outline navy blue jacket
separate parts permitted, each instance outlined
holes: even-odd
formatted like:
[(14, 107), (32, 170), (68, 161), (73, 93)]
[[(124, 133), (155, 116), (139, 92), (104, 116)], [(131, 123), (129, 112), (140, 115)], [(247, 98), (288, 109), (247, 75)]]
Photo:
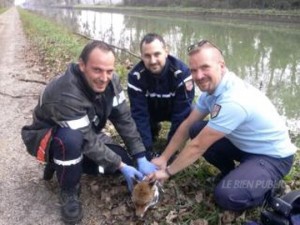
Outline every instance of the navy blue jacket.
[(144, 144), (147, 149), (152, 148), (152, 136), (150, 122), (171, 121), (171, 126), (168, 135), (168, 141), (169, 141), (182, 121), (189, 115), (194, 97), (194, 85), (189, 68), (181, 61), (173, 56), (169, 55), (166, 61), (165, 67), (160, 75), (155, 75), (145, 68), (144, 63), (141, 61), (131, 70), (128, 76), (128, 95), (130, 102), (132, 116), (136, 123), (139, 132), (142, 138)]

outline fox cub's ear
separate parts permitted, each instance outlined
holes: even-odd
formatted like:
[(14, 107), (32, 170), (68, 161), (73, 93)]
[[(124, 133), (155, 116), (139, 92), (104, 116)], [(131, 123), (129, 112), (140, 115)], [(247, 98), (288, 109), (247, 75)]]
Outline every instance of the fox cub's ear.
[(152, 188), (155, 184), (156, 186), (156, 181), (154, 180), (155, 181), (150, 181), (149, 184), (151, 187)]
[(137, 179), (136, 178), (132, 178), (133, 184), (135, 186), (137, 184), (141, 182)]

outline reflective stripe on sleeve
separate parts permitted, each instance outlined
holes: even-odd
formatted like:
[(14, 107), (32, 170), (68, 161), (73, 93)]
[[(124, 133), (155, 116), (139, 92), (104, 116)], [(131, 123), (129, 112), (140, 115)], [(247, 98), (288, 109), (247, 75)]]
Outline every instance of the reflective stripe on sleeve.
[(140, 73), (136, 71), (133, 73), (134, 74), (132, 75), (137, 77), (137, 80), (141, 79), (140, 78)]
[(156, 98), (154, 97), (159, 98), (170, 98), (175, 96), (175, 92), (171, 92), (167, 94), (163, 94), (151, 93), (147, 92), (145, 96), (147, 97), (149, 96), (151, 98)]
[(75, 120), (63, 121), (57, 121), (58, 124), (62, 127), (68, 127), (74, 130), (88, 126), (90, 123), (89, 119), (87, 115), (86, 115), (83, 117)]
[(126, 99), (124, 91), (121, 91), (119, 95), (114, 97), (113, 100), (113, 107), (115, 107), (124, 102)]
[(53, 158), (55, 164), (62, 166), (68, 166), (75, 165), (81, 162), (83, 158), (83, 157), (81, 154), (80, 157), (76, 158), (76, 159), (64, 161)]
[(182, 71), (180, 70), (176, 70), (174, 73), (174, 75), (177, 79), (178, 74), (182, 73)]
[(104, 168), (101, 166), (99, 166), (98, 169), (99, 173), (104, 174)]
[(180, 83), (177, 87), (177, 88), (181, 86), (185, 83), (191, 80), (192, 80), (192, 75), (190, 75), (184, 79), (182, 83), (181, 81)]
[(189, 75), (188, 77), (184, 79), (184, 83), (185, 82), (192, 80), (192, 75)]
[(129, 83), (128, 84), (127, 86), (132, 89), (136, 91), (142, 92), (142, 89), (139, 88)]

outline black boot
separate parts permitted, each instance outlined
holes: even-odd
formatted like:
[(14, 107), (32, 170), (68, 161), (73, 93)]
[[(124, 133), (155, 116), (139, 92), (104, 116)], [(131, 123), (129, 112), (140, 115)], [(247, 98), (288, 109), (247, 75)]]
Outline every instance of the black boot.
[(76, 185), (76, 187), (74, 188), (66, 189), (62, 189), (60, 194), (62, 206), (61, 207), (61, 211), (62, 219), (65, 223), (70, 224), (74, 224), (78, 223), (81, 220), (83, 216), (83, 212), (81, 203), (79, 199), (80, 191), (80, 185)]
[(49, 163), (51, 162), (47, 163), (44, 169), (43, 179), (47, 181), (51, 180), (54, 174), (55, 170), (54, 165), (55, 167), (54, 163)]

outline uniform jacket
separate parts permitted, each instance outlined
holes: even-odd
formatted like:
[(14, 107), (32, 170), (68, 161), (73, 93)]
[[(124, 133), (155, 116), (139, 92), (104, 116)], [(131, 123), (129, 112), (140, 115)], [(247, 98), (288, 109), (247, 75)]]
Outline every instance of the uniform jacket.
[(117, 168), (122, 159), (97, 138), (97, 134), (103, 129), (108, 119), (111, 121), (127, 147), (133, 155), (146, 151), (131, 115), (130, 110), (126, 101), (124, 93), (120, 84), (118, 76), (115, 73), (110, 83), (104, 93), (95, 93), (88, 85), (83, 74), (81, 73), (77, 64), (71, 64), (65, 73), (48, 84), (44, 91), (41, 95), (37, 106), (35, 107), (33, 115), (33, 124), (22, 127), (22, 137), (29, 153), (34, 156), (38, 155), (39, 147), (43, 138), (51, 127), (54, 131), (56, 127), (68, 127), (72, 129), (78, 129), (84, 134), (84, 139), (83, 154), (94, 161), (99, 165), (105, 168)]
[(143, 142), (146, 148), (152, 147), (152, 136), (151, 132), (150, 121), (156, 122), (165, 121), (170, 121), (171, 125), (168, 137), (168, 141), (181, 123), (189, 114), (191, 110), (191, 106), (194, 96), (194, 86), (190, 71), (184, 63), (174, 57), (169, 55), (166, 61), (165, 67), (160, 75), (153, 74), (145, 68), (144, 63), (141, 61), (131, 70), (128, 76), (128, 94), (131, 106), (131, 112), (143, 140)]

